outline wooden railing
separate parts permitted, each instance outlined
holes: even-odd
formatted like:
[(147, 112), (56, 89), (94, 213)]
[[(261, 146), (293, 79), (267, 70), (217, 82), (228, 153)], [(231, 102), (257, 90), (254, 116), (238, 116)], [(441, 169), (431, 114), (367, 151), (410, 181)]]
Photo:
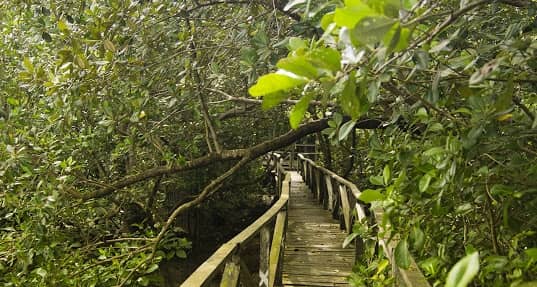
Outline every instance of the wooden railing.
[[(380, 207), (371, 212), (363, 203), (358, 200), (361, 193), (357, 186), (333, 172), (317, 164), (303, 155), (298, 153), (299, 170), (303, 177), (305, 182), (310, 188), (314, 195), (323, 206), (330, 211), (335, 219), (339, 219), (341, 228), (346, 230), (350, 234), (354, 223), (356, 219), (365, 224), (373, 225), (382, 221), (383, 211)], [(390, 237), (381, 224), (378, 224), (378, 234), (376, 244), (382, 247), (392, 266), (392, 272), (396, 275), (399, 285), (410, 287), (426, 287), (430, 286), (428, 282), (412, 258), (410, 268), (406, 269), (398, 268), (394, 260), (393, 251), (397, 244), (397, 240)], [(355, 238), (356, 258), (362, 258), (365, 253), (365, 246), (362, 238)]]
[[(248, 286), (263, 286), (272, 287), (281, 282), (281, 270), (283, 254), (283, 245), (287, 224), (287, 209), (290, 185), (290, 176), (282, 166), (281, 156), (277, 154), (270, 154), (268, 161), (275, 173), (276, 186), (280, 197), (274, 205), (253, 223), (229, 241), (223, 245), (193, 273), (182, 283), (181, 287), (213, 286), (217, 285), (216, 279), (220, 279), (219, 286), (225, 287)], [(245, 248), (258, 235), (260, 239), (259, 244), (259, 276), (253, 276), (247, 266), (241, 258), (242, 252)]]

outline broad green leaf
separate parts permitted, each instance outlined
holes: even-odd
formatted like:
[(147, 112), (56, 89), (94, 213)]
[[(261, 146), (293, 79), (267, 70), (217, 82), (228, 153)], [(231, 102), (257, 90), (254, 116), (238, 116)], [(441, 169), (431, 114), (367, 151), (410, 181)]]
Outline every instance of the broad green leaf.
[(398, 18), (399, 16), (399, 11), (401, 8), (401, 1), (399, 0), (362, 0), (362, 2), (366, 3), (366, 4), (377, 12), (389, 17), (394, 18)]
[(378, 94), (380, 86), (380, 81), (374, 81), (369, 84), (368, 89), (367, 98), (370, 103), (375, 103), (378, 97)]
[(317, 78), (318, 73), (317, 69), (309, 62), (305, 56), (294, 56), (285, 58), (279, 60), (276, 66), (281, 69), (288, 71), (297, 75), (305, 77), (311, 79)]
[(375, 185), (383, 186), (384, 184), (383, 177), (381, 176), (370, 176), (369, 179), (370, 183), (374, 184)]
[(354, 37), (354, 39), (364, 44), (374, 44), (382, 41), (385, 37), (392, 27), (397, 21), (384, 16), (369, 16), (360, 20), (354, 28), (352, 36)]
[(537, 248), (530, 248), (526, 250), (525, 251), (526, 255), (533, 259), (533, 260), (537, 261)]
[(378, 190), (367, 189), (363, 191), (358, 198), (360, 200), (366, 203), (370, 203), (374, 201), (380, 201), (385, 199), (385, 196)]
[(350, 29), (354, 28), (359, 21), (366, 17), (378, 15), (376, 12), (367, 5), (358, 1), (353, 1), (353, 3), (346, 3), (346, 7), (342, 8), (336, 8), (334, 16), (334, 21), (338, 26), (342, 27), (346, 27)]
[(321, 20), (320, 23), (321, 28), (325, 31), (327, 30), (328, 26), (334, 22), (335, 12), (329, 12), (324, 15)]
[(423, 231), (417, 226), (414, 226), (411, 230), (409, 237), (410, 241), (411, 240), (413, 247), (414, 250), (419, 251), (422, 249), (425, 241), (425, 235)]
[(257, 82), (254, 86), (250, 87), (249, 92), (253, 97), (258, 97), (270, 94), (281, 91), (289, 90), (305, 83), (306, 81), (305, 79), (292, 77), (285, 75), (277, 73), (269, 73), (271, 74), (264, 75), (259, 78)]
[(410, 267), (411, 261), (410, 253), (408, 249), (408, 244), (407, 240), (403, 239), (404, 240), (399, 241), (395, 249), (394, 254), (395, 259), (396, 263), (400, 268), (407, 269)]
[(428, 189), (432, 178), (431, 175), (427, 174), (423, 175), (425, 176), (422, 176), (419, 182), (419, 190), (420, 192), (424, 192)]
[(306, 49), (308, 46), (306, 41), (300, 38), (296, 37), (292, 37), (290, 38), (289, 39), (288, 44), (287, 46), (290, 51), (295, 51), (302, 48), (302, 49)]
[(449, 272), (446, 281), (445, 287), (466, 287), (472, 280), (477, 274), (479, 270), (479, 255), (477, 251), (466, 256), (457, 262), (452, 268)]
[(391, 179), (391, 169), (390, 165), (386, 165), (383, 170), (383, 176), (384, 184), (387, 185)]
[(307, 56), (307, 60), (315, 66), (322, 69), (328, 70), (332, 72), (336, 72), (340, 70), (341, 66), (341, 57), (340, 53), (336, 50), (331, 48), (318, 48), (309, 52)]
[(345, 123), (340, 127), (338, 139), (341, 141), (345, 139), (350, 133), (353, 129), (356, 123), (356, 121), (349, 121)]
[(308, 94), (306, 95), (301, 97), (301, 98), (298, 103), (294, 106), (290, 113), (289, 120), (290, 124), (293, 129), (296, 129), (299, 125), (303, 118), (306, 112), (310, 102), (312, 98), (312, 94)]
[(183, 258), (181, 259), (187, 258), (187, 254), (186, 254), (185, 250), (179, 249), (181, 250), (177, 250), (176, 252), (176, 256), (179, 258)]
[(262, 109), (266, 110), (271, 108), (277, 105), (287, 98), (286, 94), (282, 92), (277, 92), (269, 94), (263, 96)]
[(361, 95), (363, 85), (360, 85), (360, 89), (357, 89), (355, 75), (353, 71), (348, 77), (344, 88), (339, 98), (340, 103), (342, 110), (354, 120), (358, 119), (363, 113), (367, 111), (368, 107), (366, 96)]
[(394, 52), (399, 52), (404, 50), (408, 47), (411, 30), (405, 27), (400, 26), (399, 22), (396, 22), (385, 35), (383, 40), (384, 44), (387, 48), (387, 54)]
[(146, 270), (145, 274), (149, 274), (155, 271), (159, 268), (158, 264), (154, 264), (156, 263), (152, 264), (151, 264), (149, 268)]

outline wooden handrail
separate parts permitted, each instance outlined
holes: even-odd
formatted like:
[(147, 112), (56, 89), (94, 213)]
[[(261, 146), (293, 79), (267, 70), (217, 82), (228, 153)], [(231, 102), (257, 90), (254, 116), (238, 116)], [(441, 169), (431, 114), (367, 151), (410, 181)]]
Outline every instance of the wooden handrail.
[[(412, 257), (409, 269), (403, 269), (398, 267), (394, 260), (393, 251), (398, 243), (396, 239), (390, 239), (390, 235), (384, 231), (383, 226), (377, 223), (382, 222), (383, 212), (382, 208), (377, 208), (371, 213), (373, 217), (367, 217), (366, 206), (358, 199), (361, 193), (356, 185), (333, 172), (317, 164), (312, 160), (307, 158), (302, 154), (298, 154), (299, 162), (299, 169), (306, 183), (319, 200), (327, 209), (331, 210), (336, 218), (339, 214), (340, 224), (349, 233), (351, 233), (353, 222), (353, 208), (356, 213), (359, 221), (365, 224), (376, 224), (379, 228), (379, 236), (376, 243), (383, 248), (384, 252), (389, 259), (396, 277), (403, 286), (412, 287), (431, 287)], [(365, 252), (363, 240), (357, 237), (355, 241), (356, 249), (356, 258), (363, 256)], [(334, 192), (334, 182), (337, 187)]]
[[(281, 156), (278, 154), (270, 154), (270, 160), (275, 166), (277, 185), (279, 192), (279, 198), (275, 204), (253, 223), (233, 238), (224, 244), (209, 258), (192, 273), (180, 286), (185, 287), (203, 286), (209, 283), (220, 270), (224, 269), (220, 286), (230, 286), (237, 287), (242, 280), (244, 286), (249, 286), (255, 281), (256, 286), (263, 286), (272, 287), (278, 283), (281, 266), (282, 247), (287, 224), (287, 208), (289, 196), (290, 182), (290, 174), (283, 169), (281, 162)], [(259, 233), (261, 246), (259, 280), (250, 277), (247, 271), (247, 266), (241, 263), (240, 255), (243, 248)], [(274, 236), (271, 244), (270, 235), (271, 223), (274, 222)], [(265, 255), (263, 251), (268, 251)]]

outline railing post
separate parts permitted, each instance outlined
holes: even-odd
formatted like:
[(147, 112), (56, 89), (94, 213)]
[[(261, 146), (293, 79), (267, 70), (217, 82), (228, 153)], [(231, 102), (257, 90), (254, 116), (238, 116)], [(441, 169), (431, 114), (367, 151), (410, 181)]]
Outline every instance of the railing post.
[(265, 225), (261, 228), (260, 233), (260, 251), (259, 274), (259, 280), (260, 278), (259, 285), (261, 287), (269, 287), (269, 268), (270, 254), (271, 236), (269, 227)]
[(351, 215), (349, 201), (346, 186), (340, 184), (339, 187), (341, 202), (341, 206), (343, 215), (345, 229), (349, 234), (351, 230), (350, 217)]
[(231, 259), (228, 260), (225, 266), (225, 267), (220, 285), (220, 287), (237, 287), (239, 282), (240, 266), (240, 258), (238, 254), (234, 254)]
[(323, 197), (321, 183), (321, 172), (320, 170), (316, 168), (315, 177), (315, 186), (318, 202), (318, 203), (322, 203)]
[(329, 211), (333, 211), (334, 210), (333, 193), (333, 187), (331, 178), (329, 175), (325, 175), (325, 181), (327, 197), (327, 203), (326, 207)]

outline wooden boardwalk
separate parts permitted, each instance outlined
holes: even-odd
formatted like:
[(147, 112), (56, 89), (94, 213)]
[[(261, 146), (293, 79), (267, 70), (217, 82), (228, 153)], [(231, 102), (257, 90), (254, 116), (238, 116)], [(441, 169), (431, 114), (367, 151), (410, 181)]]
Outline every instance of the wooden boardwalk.
[(291, 171), (291, 183), (288, 213), (288, 223), (283, 263), (282, 282), (283, 286), (349, 286), (346, 279), (350, 274), (354, 261), (355, 251), (352, 244), (347, 248), (342, 248), (342, 244), (347, 235), (345, 231), (340, 229), (340, 222), (333, 219), (329, 211), (323, 209), (297, 172)]

